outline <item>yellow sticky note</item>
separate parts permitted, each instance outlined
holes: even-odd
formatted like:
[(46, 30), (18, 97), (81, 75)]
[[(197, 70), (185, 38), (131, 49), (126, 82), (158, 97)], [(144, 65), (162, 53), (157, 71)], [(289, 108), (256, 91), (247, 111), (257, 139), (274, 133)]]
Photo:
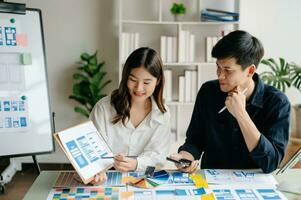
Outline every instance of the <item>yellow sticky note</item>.
[(207, 194), (201, 195), (201, 198), (199, 199), (204, 200), (215, 200), (215, 197), (213, 193), (211, 193)]
[(196, 187), (199, 188), (201, 187), (208, 188), (208, 182), (203, 177), (201, 174), (193, 174), (191, 175), (190, 176), (190, 177), (193, 181)]

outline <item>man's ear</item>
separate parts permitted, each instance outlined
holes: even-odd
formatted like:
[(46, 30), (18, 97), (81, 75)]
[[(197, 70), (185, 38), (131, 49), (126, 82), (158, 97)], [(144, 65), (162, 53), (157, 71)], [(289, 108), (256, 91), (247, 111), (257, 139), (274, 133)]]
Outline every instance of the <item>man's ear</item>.
[(252, 77), (256, 71), (256, 66), (253, 64), (249, 66), (248, 69), (248, 76), (251, 76)]

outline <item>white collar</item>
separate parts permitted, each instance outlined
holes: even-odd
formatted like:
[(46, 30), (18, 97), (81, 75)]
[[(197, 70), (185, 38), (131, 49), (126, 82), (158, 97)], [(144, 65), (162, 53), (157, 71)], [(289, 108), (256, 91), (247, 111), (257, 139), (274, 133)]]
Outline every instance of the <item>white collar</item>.
[[(152, 95), (151, 97), (152, 109), (150, 113), (149, 113), (141, 123), (143, 123), (142, 126), (146, 125), (150, 127), (150, 128), (154, 128), (155, 123), (163, 124), (167, 122), (166, 121), (164, 117), (164, 115), (160, 110), (156, 102), (153, 97)], [(124, 125), (128, 128), (135, 129), (130, 120), (127, 120), (126, 124)], [(139, 126), (137, 128), (141, 126), (139, 124)], [(147, 121), (144, 121), (145, 120)]]

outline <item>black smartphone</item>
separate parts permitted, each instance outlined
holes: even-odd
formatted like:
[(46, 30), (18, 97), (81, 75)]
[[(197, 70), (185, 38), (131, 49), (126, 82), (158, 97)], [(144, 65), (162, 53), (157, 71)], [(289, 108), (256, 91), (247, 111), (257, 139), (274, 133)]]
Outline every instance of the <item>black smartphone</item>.
[(147, 177), (152, 177), (155, 171), (155, 167), (153, 166), (147, 166), (146, 170), (144, 175)]
[(183, 167), (189, 167), (191, 165), (192, 161), (187, 159), (181, 158), (183, 159), (176, 160), (172, 158), (168, 157), (166, 157), (167, 160), (173, 162), (182, 166)]

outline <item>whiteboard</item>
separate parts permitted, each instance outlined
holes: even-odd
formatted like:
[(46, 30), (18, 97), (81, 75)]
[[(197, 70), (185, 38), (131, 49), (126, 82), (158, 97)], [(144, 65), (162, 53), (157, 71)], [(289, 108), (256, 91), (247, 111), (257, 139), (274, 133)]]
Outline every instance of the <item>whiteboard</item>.
[(37, 9), (27, 9), (25, 15), (4, 13), (0, 13), (0, 156), (19, 156), (46, 153), (54, 150), (54, 145), (52, 135), (53, 131), (49, 96), (48, 91), (43, 32), (41, 15), (41, 11)]

